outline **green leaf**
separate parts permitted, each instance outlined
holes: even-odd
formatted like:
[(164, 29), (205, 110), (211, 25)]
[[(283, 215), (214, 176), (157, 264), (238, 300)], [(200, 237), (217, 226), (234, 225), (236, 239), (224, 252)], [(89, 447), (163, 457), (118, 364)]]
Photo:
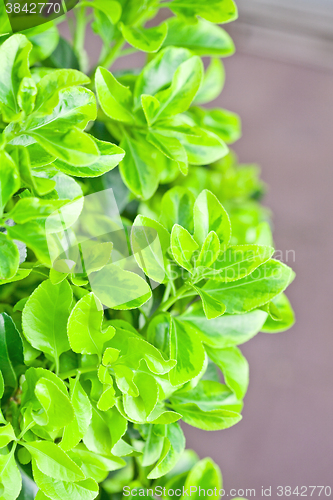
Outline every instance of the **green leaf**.
[(0, 448), (4, 448), (5, 447), (11, 442), (16, 440), (16, 436), (13, 428), (10, 422), (5, 425), (0, 427)]
[(197, 292), (201, 298), (206, 318), (209, 320), (216, 318), (224, 314), (226, 310), (226, 306), (220, 301), (216, 299), (211, 295), (204, 290), (194, 286), (193, 287)]
[(0, 233), (0, 279), (9, 279), (16, 275), (18, 269), (20, 258), (19, 251), (17, 247), (14, 242), (9, 239), (4, 233)]
[(158, 399), (158, 387), (156, 382), (151, 375), (144, 373), (138, 373), (134, 376), (133, 381), (137, 388), (139, 393), (138, 396), (132, 396), (124, 393), (123, 399), (124, 409), (129, 418), (135, 422), (145, 422), (155, 407)]
[(32, 65), (39, 61), (43, 61), (51, 55), (56, 48), (58, 44), (59, 40), (59, 33), (57, 28), (50, 21), (46, 26), (41, 25), (24, 31), (24, 33), (32, 44), (33, 45), (32, 50), (30, 54), (30, 65)]
[(85, 435), (91, 422), (92, 414), (92, 407), (89, 399), (82, 387), (78, 378), (74, 379), (76, 380), (70, 379), (70, 397), (71, 403), (74, 409), (74, 420), (66, 426), (63, 435), (62, 440), (59, 446), (65, 451), (73, 449), (81, 440)]
[(19, 267), (18, 271), (15, 276), (9, 279), (4, 280), (0, 280), (0, 285), (1, 285), (18, 281), (25, 279), (31, 273), (31, 269), (20, 269)]
[(229, 144), (236, 142), (241, 136), (241, 121), (238, 115), (229, 111), (222, 109), (212, 109), (208, 110), (196, 107), (192, 107), (190, 111), (192, 117), (198, 126), (213, 133), (223, 141)]
[(168, 20), (168, 33), (165, 41), (164, 46), (168, 45), (187, 48), (196, 54), (202, 56), (219, 56), (224, 57), (232, 55), (235, 50), (234, 44), (231, 38), (227, 32), (219, 27), (212, 24), (202, 19), (198, 19), (196, 23), (187, 24), (182, 18), (173, 17)]
[(41, 379), (50, 381), (54, 385), (55, 385), (64, 396), (68, 398), (68, 394), (67, 389), (65, 384), (56, 374), (49, 370), (42, 368), (38, 368), (30, 367), (25, 373), (25, 380), (23, 381), (22, 398), (21, 402), (22, 408), (29, 408), (38, 413), (42, 413), (38, 411), (42, 408), (42, 407), (35, 390), (38, 383)]
[(139, 307), (149, 300), (152, 294), (150, 287), (143, 278), (136, 274), (122, 269), (115, 264), (109, 264), (101, 271), (90, 276), (90, 281), (93, 292), (100, 300), (106, 306), (116, 310), (133, 309)]
[(214, 231), (217, 235), (220, 241), (222, 248), (226, 248), (229, 243), (231, 235), (231, 225), (229, 217), (227, 213), (219, 201), (214, 194), (207, 190), (203, 190), (196, 200), (194, 206), (193, 214), (194, 220), (194, 237), (201, 246), (210, 232)]
[(19, 333), (11, 317), (4, 313), (0, 313), (0, 367), (4, 381), (4, 385), (9, 387), (14, 391), (17, 387), (17, 382), (18, 376), (22, 373), (22, 369), (24, 364), (23, 353), (23, 344)]
[(174, 75), (170, 87), (157, 93), (155, 97), (159, 102), (159, 107), (155, 111), (154, 116), (150, 118), (152, 123), (157, 121), (183, 112), (188, 109), (200, 87), (203, 77), (203, 64), (201, 60), (198, 56), (193, 56), (193, 57), (184, 62), (179, 66)]
[(92, 479), (77, 480), (76, 482), (69, 482), (64, 479), (62, 480), (57, 480), (42, 472), (39, 468), (34, 461), (33, 463), (33, 475), (37, 485), (45, 494), (47, 498), (52, 498), (52, 500), (92, 500), (97, 497), (99, 490), (97, 483)]
[(28, 442), (21, 443), (29, 451), (39, 470), (44, 474), (54, 479), (72, 482), (84, 480), (85, 477), (82, 471), (59, 446), (51, 442), (43, 441)]
[(105, 14), (112, 23), (113, 24), (117, 24), (121, 16), (122, 10), (120, 3), (116, 1), (108, 0), (93, 0), (88, 2), (81, 2), (80, 6), (84, 6), (99, 10)]
[(180, 410), (182, 404), (196, 404), (201, 411), (205, 412), (213, 410), (228, 409), (232, 411), (239, 412), (242, 408), (242, 403), (237, 399), (232, 391), (225, 385), (215, 381), (207, 380), (201, 380), (195, 388), (189, 391), (183, 390), (178, 391), (170, 398), (172, 405), (177, 404)]
[[(197, 165), (204, 165), (209, 164), (221, 159), (228, 154), (229, 150), (225, 143), (215, 134), (203, 128), (197, 127), (191, 127), (191, 133), (177, 133), (176, 128), (174, 133), (184, 147), (188, 156), (188, 162)], [(167, 127), (166, 123), (162, 124)]]
[[(24, 242), (28, 247), (32, 249), (38, 259), (44, 264), (49, 265), (51, 264), (50, 260), (49, 249), (47, 242), (45, 228), (45, 220), (40, 219), (21, 224), (16, 224), (18, 225), (8, 227), (8, 235), (13, 239)], [(24, 270), (20, 270), (19, 279), (23, 279), (22, 276), (26, 277), (32, 270)]]
[(207, 346), (206, 348), (209, 358), (222, 370), (226, 384), (235, 394), (238, 399), (242, 399), (246, 393), (249, 382), (249, 369), (248, 362), (237, 347), (231, 347), (223, 349), (214, 349)]
[[(117, 364), (112, 366), (117, 368), (121, 367), (131, 371), (138, 369), (141, 361), (145, 360), (147, 366), (150, 371), (155, 374), (167, 374), (175, 365), (175, 359), (165, 360), (159, 350), (149, 343), (144, 340), (134, 331), (130, 331), (130, 325), (128, 328), (126, 323), (122, 327), (122, 322), (116, 321), (112, 321), (112, 323), (116, 328), (116, 334), (112, 340), (109, 343), (112, 347), (117, 349), (121, 352), (121, 356), (117, 360)], [(137, 395), (137, 392), (132, 395)]]
[(72, 291), (67, 279), (57, 285), (53, 285), (50, 280), (46, 280), (37, 287), (29, 298), (23, 310), (22, 323), (24, 335), (33, 347), (49, 354), (58, 362), (60, 354), (70, 349), (70, 347), (67, 336), (67, 324), (72, 302)]
[(203, 289), (217, 300), (225, 304), (227, 313), (236, 314), (247, 312), (265, 304), (284, 291), (293, 280), (295, 275), (291, 268), (275, 260), (270, 260), (260, 266), (251, 274), (235, 282), (226, 283), (210, 280), (204, 285)]
[(125, 466), (126, 462), (122, 459), (115, 456), (105, 457), (89, 451), (82, 443), (73, 450), (69, 454), (73, 460), (82, 464), (81, 467), (86, 476), (91, 478), (98, 482), (104, 481), (108, 475), (110, 471), (114, 471), (119, 469)]
[(86, 126), (89, 120), (95, 119), (96, 115), (96, 106), (94, 94), (86, 89), (81, 88), (63, 89), (59, 95), (59, 102), (52, 112), (46, 115), (41, 116), (40, 112), (34, 111), (24, 123), (21, 132), (31, 137), (36, 141), (49, 153), (68, 163), (76, 166), (93, 164), (98, 158), (100, 154), (96, 144), (93, 139), (82, 131)]
[(113, 144), (99, 140), (91, 136), (90, 136), (96, 144), (100, 154), (100, 157), (92, 164), (88, 166), (73, 166), (60, 160), (56, 160), (53, 164), (57, 169), (66, 174), (78, 177), (95, 177), (100, 176), (116, 167), (124, 157), (125, 153), (121, 148)]
[(124, 434), (127, 428), (127, 421), (119, 412), (115, 406), (107, 411), (100, 411), (93, 405), (92, 419), (87, 432), (83, 438), (83, 442), (90, 451), (109, 457), (110, 457), (112, 449)]
[(181, 48), (167, 47), (159, 52), (153, 60), (146, 65), (136, 81), (134, 95), (135, 109), (138, 109), (141, 105), (141, 95), (145, 94), (153, 96), (159, 91), (169, 85), (170, 85), (174, 74), (178, 67), (192, 56), (191, 51)]
[(7, 121), (13, 120), (19, 111), (18, 103), (16, 98), (21, 82), (24, 77), (30, 77), (29, 62), (29, 54), (32, 48), (31, 44), (26, 37), (20, 34), (15, 34), (9, 38), (1, 45), (0, 52), (0, 66), (2, 69), (0, 77), (0, 107)]
[(220, 469), (214, 461), (210, 458), (206, 458), (197, 462), (189, 473), (185, 481), (184, 490), (189, 489), (194, 500), (200, 500), (200, 488), (207, 493), (211, 490), (212, 492), (211, 498), (219, 500), (220, 496), (219, 492), (222, 490), (222, 477)]
[(158, 186), (159, 178), (159, 172), (156, 166), (156, 155), (152, 150), (151, 145), (143, 139), (139, 141), (133, 139), (126, 135), (125, 135), (121, 143), (121, 147), (126, 153), (124, 158), (120, 164), (120, 170), (123, 181), (128, 188), (138, 197), (145, 200), (150, 198), (155, 192)]
[(136, 261), (139, 266), (145, 273), (145, 274), (158, 283), (164, 282), (166, 278), (167, 257), (166, 252), (170, 245), (170, 235), (166, 229), (161, 224), (154, 220), (139, 214), (135, 219), (132, 227), (131, 236), (131, 244), (133, 253)]
[(272, 300), (273, 305), (276, 307), (279, 314), (279, 319), (274, 319), (269, 315), (261, 330), (262, 332), (267, 333), (276, 333), (285, 331), (293, 326), (295, 322), (295, 316), (293, 310), (289, 301), (285, 294), (283, 292)]
[(175, 260), (182, 267), (190, 271), (193, 267), (191, 260), (194, 253), (198, 248), (199, 246), (188, 231), (180, 225), (176, 224), (173, 227), (171, 235), (171, 250)]
[(35, 192), (42, 196), (53, 190), (55, 182), (49, 179), (34, 176), (33, 173), (32, 167), (36, 167), (50, 163), (54, 160), (54, 157), (45, 152), (36, 142), (26, 147), (22, 146), (16, 146), (12, 154), (18, 167), (22, 184), (30, 189), (33, 194)]
[(45, 219), (54, 212), (67, 203), (67, 200), (43, 200), (38, 198), (31, 197), (27, 198), (23, 198), (19, 200), (9, 214), (9, 217), (19, 224), (25, 223), (35, 219)]
[(71, 348), (74, 352), (84, 354), (96, 354), (101, 358), (104, 343), (110, 340), (114, 335), (115, 331), (113, 327), (109, 327), (105, 330), (102, 330), (103, 314), (103, 308), (98, 298), (92, 293), (86, 295), (76, 304), (71, 313), (68, 322), (68, 336)]
[(172, 137), (168, 135), (162, 130), (151, 130), (147, 136), (147, 140), (152, 144), (168, 158), (176, 162), (182, 174), (186, 175), (188, 172), (188, 161), (186, 151), (184, 147), (176, 137)]
[(19, 494), (22, 487), (22, 480), (21, 475), (15, 461), (14, 453), (10, 453), (6, 455), (0, 454), (0, 500), (16, 500)]
[(213, 23), (226, 23), (237, 19), (237, 8), (233, 0), (211, 0), (209, 3), (204, 0), (173, 0), (168, 7), (175, 13), (186, 17), (199, 16)]
[[(36, 486), (33, 480), (22, 468), (19, 468), (22, 478), (22, 489), (19, 496), (18, 495), (18, 500), (32, 500), (36, 498)], [(27, 452), (29, 456), (29, 462), (30, 460), (30, 454)], [(20, 449), (25, 451), (27, 451), (23, 448)]]
[(240, 414), (233, 411), (222, 409), (216, 409), (202, 412), (196, 403), (187, 403), (180, 405), (173, 404), (173, 409), (182, 415), (182, 420), (189, 425), (207, 431), (220, 430), (228, 428), (238, 423), (242, 418)]
[(122, 23), (120, 25), (120, 29), (125, 40), (131, 45), (139, 50), (147, 52), (157, 52), (162, 45), (166, 37), (168, 29), (168, 25), (165, 23), (155, 27), (147, 28), (134, 27), (127, 26)]
[(37, 424), (41, 426), (46, 426), (49, 430), (62, 429), (74, 420), (74, 411), (67, 394), (64, 394), (52, 381), (42, 377), (38, 381), (35, 388), (35, 394), (43, 408), (45, 413), (43, 414), (35, 414), (33, 417)]
[(112, 74), (103, 67), (99, 67), (96, 72), (96, 76), (95, 76), (97, 96), (102, 109), (106, 115), (115, 120), (130, 124), (134, 124), (134, 118), (131, 112), (132, 102), (132, 94), (128, 87), (121, 85)]
[(10, 156), (4, 151), (0, 151), (0, 163), (2, 168), (0, 182), (0, 216), (2, 216), (3, 210), (7, 203), (15, 192), (19, 189), (20, 185), (20, 179), (17, 167)]
[(177, 364), (169, 373), (170, 382), (175, 386), (183, 384), (189, 381), (199, 374), (204, 364), (205, 354), (200, 338), (197, 334), (195, 329), (186, 323), (182, 323), (175, 318), (170, 317), (170, 348), (170, 358), (177, 360)]
[(79, 69), (79, 63), (76, 55), (71, 44), (64, 38), (60, 36), (58, 44), (55, 49), (45, 62), (45, 66), (46, 65), (51, 68), (73, 68), (77, 70)]
[(261, 265), (269, 260), (274, 255), (274, 248), (269, 246), (249, 245), (239, 245), (235, 246), (230, 246), (225, 252), (221, 253), (208, 272), (206, 277), (210, 276), (214, 280), (225, 282), (232, 282), (244, 278), (250, 274)]
[(203, 342), (208, 345), (222, 348), (241, 344), (246, 342), (255, 336), (260, 331), (261, 331), (267, 317), (266, 312), (259, 310), (255, 310), (248, 313), (237, 315), (232, 315), (226, 314), (215, 319), (207, 320), (200, 302), (197, 302), (178, 318), (183, 322), (189, 322), (196, 330)]
[(145, 441), (145, 445), (143, 451), (142, 463), (143, 467), (146, 467), (154, 464), (158, 460), (161, 455), (163, 448), (164, 440), (164, 436), (154, 430), (159, 428), (153, 424), (148, 426), (148, 433)]
[(37, 94), (37, 88), (35, 83), (32, 78), (24, 77), (21, 82), (17, 96), (18, 107), (24, 111), (26, 115), (30, 114), (33, 110)]
[[(202, 245), (200, 252), (195, 262), (196, 268), (202, 267), (207, 268), (211, 266), (215, 262), (218, 257), (220, 253), (220, 243), (219, 239), (217, 235), (214, 231), (210, 231)], [(198, 273), (200, 272), (199, 268)]]
[(180, 186), (176, 186), (165, 193), (161, 201), (161, 210), (160, 221), (166, 228), (171, 233), (174, 224), (178, 224), (191, 233), (192, 233), (194, 228), (193, 223), (193, 208), (195, 200), (193, 193), (189, 190)]
[(211, 62), (206, 71), (204, 77), (202, 84), (194, 100), (194, 104), (205, 104), (216, 99), (219, 96), (223, 89), (225, 81), (225, 72), (224, 67), (220, 59), (216, 58), (212, 58)]
[(171, 423), (165, 427), (165, 435), (163, 447), (161, 455), (158, 462), (152, 471), (147, 475), (148, 479), (155, 479), (165, 475), (174, 467), (180, 458), (183, 451), (185, 447), (185, 438), (179, 424), (175, 423)]
[(165, 410), (165, 408), (163, 404), (157, 403), (157, 404), (147, 419), (148, 422), (152, 424), (168, 424), (176, 422), (182, 418), (181, 414), (178, 413), (173, 411)]
[(67, 89), (74, 86), (87, 84), (91, 81), (86, 75), (74, 69), (57, 69), (45, 75), (37, 84), (38, 92), (35, 107), (35, 112), (46, 114), (52, 113), (53, 109), (58, 105), (59, 101), (60, 93), (63, 89)]

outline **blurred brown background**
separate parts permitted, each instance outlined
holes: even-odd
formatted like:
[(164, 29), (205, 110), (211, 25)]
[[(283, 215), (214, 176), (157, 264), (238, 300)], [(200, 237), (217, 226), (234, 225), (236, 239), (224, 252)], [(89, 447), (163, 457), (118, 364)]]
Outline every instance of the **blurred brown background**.
[[(333, 487), (333, 361), (333, 318), (332, 291), (333, 269), (332, 258), (333, 238), (331, 217), (333, 213), (333, 0), (236, 0), (240, 13), (239, 20), (226, 27), (236, 42), (237, 54), (225, 61), (227, 78), (225, 88), (219, 99), (213, 104), (239, 113), (243, 121), (243, 137), (234, 147), (242, 162), (258, 162), (262, 167), (262, 177), (270, 187), (264, 203), (273, 210), (276, 248), (282, 251), (295, 250), (296, 260), (287, 262), (296, 270), (297, 278), (287, 292), (297, 314), (297, 324), (288, 332), (275, 335), (260, 334), (241, 348), (249, 362), (251, 379), (243, 413), (243, 421), (231, 429), (219, 432), (205, 432), (184, 425), (188, 446), (196, 450), (201, 457), (210, 456), (221, 466), (225, 488), (256, 488), (258, 498), (262, 487), (326, 485)], [(141, 67), (145, 58), (136, 55), (125, 58), (115, 67)], [(99, 50), (98, 38), (91, 34), (87, 46), (88, 52), (95, 57)]]
[(280, 251), (295, 250), (295, 262), (288, 261), (298, 275), (287, 293), (295, 309), (298, 323), (289, 331), (275, 335), (260, 334), (241, 348), (249, 362), (251, 379), (243, 413), (243, 421), (231, 429), (215, 433), (201, 432), (186, 426), (187, 445), (194, 448), (201, 457), (210, 456), (221, 466), (226, 488), (256, 488), (258, 493), (262, 486), (333, 485), (333, 327), (332, 287), (333, 271), (332, 257), (333, 173), (333, 2), (280, 0), (239, 0), (240, 19), (228, 28), (235, 40), (238, 53), (225, 61), (227, 79), (225, 89), (215, 104), (239, 113), (243, 121), (243, 138), (234, 146), (242, 162), (258, 162), (262, 167), (262, 177), (270, 186), (264, 203), (273, 210), (276, 246)]

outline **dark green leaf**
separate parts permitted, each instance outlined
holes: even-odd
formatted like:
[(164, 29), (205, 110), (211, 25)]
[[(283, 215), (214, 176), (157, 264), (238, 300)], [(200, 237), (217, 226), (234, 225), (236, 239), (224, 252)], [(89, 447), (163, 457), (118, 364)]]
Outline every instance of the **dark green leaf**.
[(0, 313), (0, 368), (4, 380), (4, 384), (12, 389), (12, 390), (17, 388), (17, 382), (18, 376), (21, 372), (24, 364), (23, 353), (23, 347), (20, 335), (11, 317), (4, 313)]

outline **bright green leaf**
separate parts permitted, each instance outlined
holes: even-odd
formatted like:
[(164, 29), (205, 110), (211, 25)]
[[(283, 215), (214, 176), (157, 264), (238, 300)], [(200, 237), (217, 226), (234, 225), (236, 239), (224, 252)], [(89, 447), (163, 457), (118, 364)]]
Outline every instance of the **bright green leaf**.
[(147, 28), (133, 27), (127, 26), (121, 23), (120, 27), (122, 34), (127, 42), (131, 45), (139, 50), (147, 52), (157, 52), (162, 45), (167, 35), (168, 27), (166, 23), (162, 23), (161, 25), (155, 27)]
[(262, 332), (269, 333), (276, 333), (284, 331), (290, 328), (294, 325), (295, 321), (295, 316), (293, 310), (289, 301), (285, 294), (282, 293), (272, 300), (272, 302), (277, 309), (280, 317), (276, 320), (269, 315), (266, 321), (261, 330)]
[(82, 298), (76, 305), (72, 311), (68, 321), (68, 336), (71, 348), (75, 352), (83, 354), (96, 354), (101, 357), (104, 343), (112, 338), (115, 331), (113, 327), (109, 327), (105, 330), (102, 329), (103, 313), (103, 308), (98, 298), (92, 292)]
[(219, 301), (226, 305), (226, 311), (231, 314), (244, 313), (261, 306), (265, 304), (284, 291), (294, 278), (294, 273), (289, 267), (275, 260), (270, 260), (260, 266), (251, 274), (237, 281), (228, 283), (221, 283), (217, 281), (210, 280), (204, 285), (203, 289)]
[(195, 198), (191, 191), (181, 186), (176, 186), (164, 194), (161, 203), (161, 210), (160, 221), (166, 228), (171, 233), (174, 224), (178, 224), (191, 233), (193, 232), (193, 209)]
[(197, 23), (191, 24), (184, 22), (181, 18), (173, 17), (168, 20), (168, 33), (164, 45), (177, 46), (187, 48), (198, 55), (205, 56), (219, 56), (224, 57), (232, 55), (235, 50), (234, 44), (231, 38), (227, 32), (221, 28), (210, 23), (202, 19), (198, 19)]
[(88, 166), (73, 166), (60, 160), (56, 160), (53, 164), (57, 169), (66, 174), (78, 177), (96, 177), (102, 175), (116, 167), (124, 157), (124, 151), (119, 147), (113, 144), (99, 140), (95, 138), (92, 138), (96, 144), (99, 150), (100, 156), (95, 162)]
[(99, 102), (105, 114), (113, 119), (126, 123), (133, 124), (134, 120), (131, 110), (132, 102), (132, 94), (128, 87), (121, 85), (110, 72), (100, 66), (96, 72), (96, 88)]
[(9, 279), (16, 275), (18, 269), (20, 258), (19, 251), (17, 247), (14, 242), (9, 239), (4, 233), (0, 233), (0, 279)]
[(186, 17), (199, 16), (213, 23), (226, 23), (235, 20), (238, 14), (236, 5), (233, 0), (211, 0), (209, 3), (204, 0), (173, 0), (169, 8), (175, 13)]
[(182, 267), (190, 271), (193, 267), (191, 260), (194, 253), (199, 247), (199, 246), (188, 231), (180, 225), (176, 224), (173, 227), (171, 235), (171, 250), (174, 257), (177, 263)]
[(23, 311), (22, 322), (24, 335), (34, 348), (41, 350), (49, 354), (58, 362), (60, 354), (70, 349), (70, 347), (67, 336), (67, 323), (72, 302), (72, 291), (69, 284), (66, 280), (57, 285), (53, 285), (50, 280), (46, 280), (39, 285), (28, 299)]
[(246, 393), (249, 381), (249, 369), (248, 362), (237, 347), (231, 347), (223, 349), (214, 349), (210, 347), (206, 347), (207, 353), (210, 358), (221, 370), (224, 376), (225, 381), (227, 385), (235, 394), (238, 399), (242, 399)]
[(70, 397), (71, 403), (74, 409), (74, 420), (65, 427), (60, 447), (65, 451), (73, 449), (85, 435), (90, 424), (92, 416), (92, 408), (88, 397), (81, 385), (78, 378), (74, 379), (76, 380), (70, 379)]
[(0, 500), (16, 500), (20, 492), (22, 485), (22, 480), (21, 475), (15, 461), (14, 453), (10, 453), (6, 455), (0, 454)]
[(205, 104), (216, 99), (219, 96), (223, 89), (225, 81), (225, 72), (224, 67), (220, 59), (216, 58), (212, 58), (211, 62), (206, 71), (204, 77), (202, 84), (194, 100), (194, 104)]
[(210, 232), (214, 231), (217, 235), (220, 241), (222, 248), (226, 248), (229, 243), (231, 235), (231, 226), (229, 216), (219, 201), (214, 194), (207, 190), (203, 190), (195, 201), (193, 214), (194, 220), (194, 237), (198, 243), (202, 245)]
[(264, 311), (256, 310), (243, 314), (232, 315), (226, 314), (215, 319), (207, 320), (200, 302), (197, 302), (186, 311), (179, 319), (188, 322), (196, 329), (202, 340), (206, 345), (222, 348), (241, 344), (248, 341), (261, 331), (267, 317), (267, 315)]

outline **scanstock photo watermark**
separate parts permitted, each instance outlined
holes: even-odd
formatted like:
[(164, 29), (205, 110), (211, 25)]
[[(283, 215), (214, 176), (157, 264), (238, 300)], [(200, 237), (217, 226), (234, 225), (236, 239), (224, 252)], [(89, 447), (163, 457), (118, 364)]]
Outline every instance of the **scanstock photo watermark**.
[(182, 499), (188, 497), (199, 498), (210, 497), (216, 499), (220, 497), (225, 498), (232, 498), (235, 500), (244, 500), (252, 498), (265, 498), (270, 497), (275, 498), (280, 497), (284, 498), (295, 497), (325, 498), (332, 497), (332, 490), (331, 486), (279, 486), (275, 487), (269, 486), (263, 486), (260, 488), (232, 488), (229, 490), (214, 488), (205, 488), (198, 485), (184, 486), (175, 489), (159, 486), (147, 489), (143, 488), (132, 488), (129, 486), (123, 486), (123, 497), (138, 497), (163, 498), (182, 497)]

